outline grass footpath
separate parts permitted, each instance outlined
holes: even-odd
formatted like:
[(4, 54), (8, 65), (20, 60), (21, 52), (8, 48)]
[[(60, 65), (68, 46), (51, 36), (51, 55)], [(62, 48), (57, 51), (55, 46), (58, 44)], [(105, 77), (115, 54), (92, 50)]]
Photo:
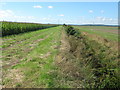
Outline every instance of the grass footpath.
[(54, 63), (55, 57), (58, 51), (58, 49), (57, 49), (60, 43), (61, 27), (60, 25), (59, 27), (55, 27), (41, 30), (18, 35), (5, 37), (3, 39), (3, 45), (2, 43), (3, 51), (3, 73), (3, 81), (2, 83), (3, 87), (22, 87), (29, 88), (27, 87), (33, 88), (31, 87), (38, 88), (42, 88), (42, 87), (46, 88), (55, 86), (53, 80), (55, 76), (55, 73), (51, 74), (53, 71), (54, 73), (57, 68), (53, 65), (55, 65)]

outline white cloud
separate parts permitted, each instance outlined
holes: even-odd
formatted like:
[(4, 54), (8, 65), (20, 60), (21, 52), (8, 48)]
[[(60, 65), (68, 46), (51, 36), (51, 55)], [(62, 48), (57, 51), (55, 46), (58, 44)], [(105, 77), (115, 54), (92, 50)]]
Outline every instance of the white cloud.
[(4, 2), (0, 2), (0, 7), (2, 7), (6, 5), (6, 3)]
[(112, 21), (114, 19), (110, 18), (109, 20)]
[(6, 3), (4, 2), (0, 2), (0, 5), (6, 5)]
[(64, 16), (64, 14), (59, 14), (61, 15), (57, 15), (60, 16)]
[(102, 18), (102, 21), (106, 21), (106, 18)]
[(41, 18), (44, 20), (50, 20), (50, 18)]
[(14, 14), (12, 10), (0, 10), (0, 16), (1, 18), (13, 16)]
[(104, 13), (104, 10), (99, 11), (102, 13)]
[(11, 10), (0, 10), (0, 21), (4, 21), (2, 20), (7, 21), (25, 21), (29, 20), (27, 21), (33, 20), (36, 18), (33, 16), (24, 16), (16, 15), (15, 12), (14, 12)]
[(113, 25), (111, 24), (117, 24), (118, 20), (113, 18), (105, 17), (97, 17), (93, 20), (96, 24), (97, 23), (109, 24)]
[[(81, 18), (75, 19), (70, 20), (72, 21), (67, 20), (66, 25), (67, 23), (76, 24), (99, 24), (112, 25), (118, 25), (118, 19), (114, 18), (106, 17), (99, 16), (99, 17), (90, 18), (84, 17), (84, 18), (82, 21)], [(65, 21), (64, 20), (64, 22), (65, 22)]]
[(53, 8), (53, 6), (48, 6), (48, 8)]
[(62, 23), (71, 24), (77, 24), (75, 25), (79, 24), (77, 25), (82, 24), (100, 24), (113, 25), (117, 25), (118, 20), (114, 18), (104, 17), (98, 16), (100, 17), (94, 17), (94, 20), (93, 18), (89, 18), (89, 20), (87, 17), (83, 17), (85, 18), (81, 21), (81, 18), (78, 19), (70, 18), (65, 19), (61, 18), (57, 19), (53, 17), (51, 18), (48, 17), (40, 18), (34, 22), (48, 23), (49, 23), (64, 24)]
[(42, 8), (42, 6), (36, 5), (38, 6), (33, 6), (33, 8)]
[[(0, 21), (2, 20), (6, 21), (10, 21), (25, 22), (31, 22), (46, 23), (57, 23), (61, 24), (61, 23), (63, 24), (64, 23), (68, 24), (66, 23), (71, 24), (86, 24), (84, 23), (89, 24), (94, 24), (92, 23), (97, 24), (103, 24), (116, 25), (118, 24), (118, 20), (117, 18), (105, 17), (100, 16), (98, 17), (91, 18), (83, 17), (79, 17), (78, 19), (70, 17), (65, 16), (67, 17), (67, 19), (59, 19), (59, 18), (57, 19), (53, 17), (50, 15), (47, 16), (49, 17), (45, 17), (41, 18), (43, 17), (28, 16), (19, 15), (19, 13), (17, 16), (17, 13), (11, 10), (0, 10)], [(61, 16), (61, 18), (65, 15), (64, 14), (60, 14), (57, 16)]]
[(93, 10), (89, 10), (89, 13), (93, 13)]

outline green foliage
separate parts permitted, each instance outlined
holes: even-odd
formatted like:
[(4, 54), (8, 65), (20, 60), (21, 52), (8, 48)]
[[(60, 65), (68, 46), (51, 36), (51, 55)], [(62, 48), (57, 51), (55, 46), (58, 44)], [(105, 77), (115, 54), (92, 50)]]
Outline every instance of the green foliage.
[(64, 24), (63, 27), (64, 25), (65, 31), (66, 31), (68, 35), (73, 35), (77, 37), (80, 35), (80, 32), (76, 29), (71, 26), (68, 25), (68, 26)]
[(21, 83), (16, 83), (15, 87), (17, 88), (21, 87)]
[[(81, 34), (75, 35), (77, 32), (80, 33), (79, 30), (77, 30), (71, 26), (65, 26), (64, 24), (65, 31), (66, 31), (68, 35), (72, 35), (72, 39), (71, 37), (68, 36), (68, 38), (71, 38), (69, 41), (72, 53), (78, 52), (77, 55), (75, 54), (78, 59), (78, 53), (80, 53), (80, 57), (81, 59), (79, 61), (80, 64), (79, 65), (81, 73), (81, 76), (83, 76), (83, 86), (85, 86), (85, 88), (119, 88), (120, 86), (120, 80), (119, 71), (118, 73), (119, 68), (118, 63), (117, 64), (119, 58), (118, 57), (115, 53), (116, 52), (113, 52), (105, 46), (103, 46), (96, 41), (95, 40), (91, 40), (87, 37)], [(108, 52), (113, 53), (110, 55), (108, 55)], [(82, 37), (77, 39), (75, 37)], [(78, 47), (80, 48), (77, 48)]]
[(10, 35), (22, 33), (30, 31), (33, 31), (47, 28), (57, 26), (55, 25), (49, 25), (51, 24), (47, 25), (43, 24), (29, 23), (24, 23), (10, 22), (2, 22), (2, 36)]
[[(91, 72), (88, 72), (93, 74), (89, 75), (89, 78), (83, 83), (85, 83), (87, 88), (119, 88), (120, 83), (120, 79), (119, 81), (120, 77), (118, 76), (119, 74), (118, 72), (119, 68), (117, 62), (117, 56), (115, 56), (107, 55), (107, 52), (111, 52), (106, 48), (102, 47), (101, 45), (94, 41), (90, 41), (86, 38), (84, 41), (85, 45), (85, 48), (88, 48), (86, 49), (84, 49), (84, 53), (87, 53), (88, 49), (91, 51), (91, 52), (88, 53), (94, 53), (90, 56), (86, 55), (83, 57), (85, 58), (89, 58), (90, 62), (88, 63), (91, 63), (87, 65), (85, 69), (88, 67), (89, 67), (90, 71)], [(85, 59), (81, 62), (86, 62), (86, 60)], [(104, 48), (104, 53), (103, 51)]]

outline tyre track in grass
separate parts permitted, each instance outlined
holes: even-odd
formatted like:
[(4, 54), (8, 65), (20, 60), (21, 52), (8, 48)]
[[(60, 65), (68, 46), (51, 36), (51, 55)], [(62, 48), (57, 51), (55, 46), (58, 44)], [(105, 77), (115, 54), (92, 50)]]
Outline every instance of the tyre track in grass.
[[(24, 56), (22, 57), (20, 57), (22, 58), (18, 60), (17, 58), (12, 58), (9, 63), (9, 64), (3, 66), (4, 69), (7, 69), (9, 70), (7, 72), (3, 72), (3, 76), (6, 77), (12, 78), (11, 79), (11, 81), (13, 84), (17, 83), (21, 83), (23, 78), (24, 78), (23, 73), (21, 71), (23, 70), (17, 69), (11, 69), (11, 67), (16, 65), (19, 64), (20, 64), (21, 60), (25, 58)], [(46, 38), (36, 40), (34, 43), (39, 43), (44, 40), (48, 38), (48, 36), (44, 37)], [(32, 48), (32, 50), (28, 49), (30, 50), (27, 49), (25, 52), (25, 56), (28, 52), (29, 51), (31, 51), (36, 47)], [(13, 85), (13, 87), (17, 87), (14, 85)], [(14, 59), (14, 63), (13, 61)], [(25, 49), (26, 49), (26, 48), (25, 47)], [(9, 68), (10, 69), (8, 69), (8, 68)], [(13, 83), (13, 81), (14, 81), (14, 82)]]
[[(9, 62), (10, 61), (9, 64), (3, 66), (3, 68), (7, 68), (11, 66), (18, 64), (24, 58), (24, 56), (19, 58), (19, 61), (18, 58), (16, 58), (14, 57), (12, 58), (12, 57), (10, 58)], [(45, 40), (46, 38), (48, 38), (48, 36), (46, 36), (45, 38), (41, 39), (35, 40), (34, 43), (32, 43), (32, 46), (33, 46), (32, 49), (31, 48), (29, 48), (30, 45), (28, 46), (28, 48), (27, 47), (19, 47), (22, 48), (24, 50), (22, 51), (24, 53), (25, 52), (25, 54), (29, 53), (31, 51), (35, 48), (36, 45), (34, 45), (34, 43), (39, 43), (41, 41)], [(13, 60), (11, 61), (11, 60)], [(15, 61), (13, 62), (13, 61)], [(33, 45), (34, 45), (34, 46)]]
[[(19, 44), (23, 42), (36, 36), (38, 34), (34, 35), (30, 33), (30, 34), (25, 36), (23, 33), (20, 37), (19, 35), (19, 39), (18, 36), (12, 37), (11, 35), (12, 38), (11, 39), (7, 39), (5, 38), (7, 37), (3, 38), (3, 48), (7, 49), (5, 48), (8, 48), (14, 46), (14, 45)], [(26, 38), (26, 36), (27, 36), (27, 37)], [(16, 39), (16, 37), (17, 37), (17, 38)], [(21, 40), (21, 38), (22, 38), (22, 39)], [(3, 49), (3, 50), (4, 50), (5, 49)]]
[[(61, 39), (59, 39), (61, 35), (58, 30), (56, 31), (55, 29), (55, 32), (47, 39), (41, 43), (42, 44), (38, 46), (37, 49), (30, 53), (34, 56), (32, 56), (30, 61), (28, 62), (26, 62), (26, 63), (23, 67), (27, 69), (29, 71), (24, 73), (26, 74), (24, 75), (27, 75), (25, 80), (24, 81), (25, 84), (22, 86), (27, 88), (28, 87), (44, 88), (49, 88), (53, 86), (54, 88), (56, 84), (54, 81), (54, 79), (56, 79), (56, 77), (54, 77), (54, 75), (56, 71), (56, 66), (54, 65), (55, 63), (54, 64), (55, 57), (57, 53), (56, 51), (59, 49), (54, 47), (56, 45), (58, 48), (59, 44), (59, 40)], [(31, 63), (34, 67), (28, 68), (30, 67), (26, 67), (28, 63)], [(37, 56), (36, 53), (39, 52), (39, 53)], [(28, 74), (33, 74), (31, 75)], [(31, 76), (36, 76), (34, 77)], [(27, 82), (32, 82), (30, 83)], [(34, 65), (35, 63), (35, 66)], [(31, 77), (33, 78), (30, 78)]]
[[(25, 55), (26, 54), (29, 53), (31, 50), (33, 50), (38, 43), (38, 42), (40, 42), (40, 41), (44, 40), (49, 37), (50, 35), (48, 35), (46, 36), (47, 33), (49, 32), (45, 32), (45, 34), (41, 34), (46, 37), (40, 38), (40, 39), (37, 39), (39, 36), (41, 36), (41, 35), (36, 36), (35, 40), (32, 41), (31, 40), (28, 40), (29, 43), (26, 43), (26, 42), (22, 43), (24, 45), (16, 46), (16, 48), (15, 49), (17, 52), (14, 51), (14, 47), (13, 50), (11, 51), (12, 48), (10, 48), (10, 50), (11, 52), (8, 52), (9, 54), (13, 53), (14, 54), (16, 55), (15, 53), (17, 53), (19, 51), (18, 56), (19, 56), (19, 53), (21, 52), (21, 53), (24, 53), (25, 52), (25, 54), (24, 55), (17, 58), (13, 56), (11, 58), (9, 58), (9, 61), (7, 60), (8, 62), (5, 63), (9, 63), (10, 60), (10, 64), (6, 65), (3, 66), (3, 68), (8, 68), (9, 66), (17, 64), (21, 60), (24, 58)], [(32, 48), (30, 48), (32, 44)], [(15, 62), (13, 62), (14, 60)], [(25, 43), (25, 45), (24, 44)], [(35, 45), (35, 44), (37, 44)], [(21, 49), (23, 49), (21, 50)], [(37, 39), (37, 40), (36, 39)], [(9, 49), (8, 49), (9, 50)], [(20, 50), (20, 51), (19, 50)], [(13, 58), (12, 58), (13, 57)], [(19, 60), (18, 59), (19, 59)]]
[[(44, 38), (47, 35), (47, 33), (49, 33), (50, 32), (50, 30), (48, 30), (43, 32), (45, 34), (41, 34), (40, 35), (38, 34), (38, 36), (35, 36), (35, 37), (33, 36), (34, 37), (23, 42), (24, 43), (18, 44), (15, 46), (14, 47), (8, 48), (7, 49), (3, 51), (3, 53), (2, 52), (3, 55), (2, 58), (3, 58), (3, 61), (8, 61), (9, 62), (9, 60), (11, 60), (12, 57), (17, 57), (18, 59), (24, 56), (24, 55), (22, 55), (22, 54), (20, 55), (19, 53), (23, 52), (24, 53), (25, 50), (27, 50), (29, 53), (30, 49), (32, 50), (33, 47), (36, 47), (32, 45), (32, 42), (35, 45), (33, 42), (36, 42), (36, 41), (41, 41), (42, 39), (38, 39), (38, 38)], [(28, 43), (31, 44), (31, 45), (28, 45)], [(24, 46), (25, 48), (22, 48)], [(38, 40), (36, 40), (37, 38)], [(17, 46), (17, 45), (19, 45)], [(28, 48), (26, 49), (26, 48)], [(36, 32), (37, 33), (37, 32)], [(17, 37), (16, 37), (17, 38)], [(37, 44), (36, 44), (37, 45)], [(32, 48), (31, 48), (32, 47)], [(15, 56), (16, 55), (16, 56)], [(21, 55), (22, 55), (22, 56)], [(14, 60), (13, 60), (14, 61)], [(4, 64), (4, 63), (3, 64)]]
[[(30, 54), (23, 58), (28, 60), (24, 60), (18, 64), (17, 64), (18, 66), (15, 65), (16, 66), (6, 72), (12, 71), (12, 72), (15, 71), (15, 73), (18, 71), (22, 70), (22, 72), (24, 72), (22, 77), (21, 77), (22, 79), (23, 77), (26, 78), (25, 81), (23, 79), (22, 82), (23, 82), (23, 87), (31, 87), (35, 85), (32, 82), (37, 82), (37, 80), (34, 80), (29, 82), (29, 80), (27, 80), (27, 78), (31, 80), (33, 78), (33, 79), (36, 78), (36, 76), (38, 76), (37, 78), (41, 78), (38, 75), (40, 74), (38, 74), (34, 76), (33, 74), (31, 79), (29, 74), (29, 78), (26, 75), (32, 72), (31, 70), (33, 70), (33, 71), (35, 70), (38, 69), (38, 68), (35, 68), (36, 66), (38, 66), (38, 63), (37, 62), (39, 62), (40, 63), (40, 60), (43, 60), (41, 61), (41, 64), (39, 64), (41, 66), (41, 64), (43, 65), (43, 68), (39, 68), (40, 70), (37, 70), (36, 73), (39, 73), (40, 71), (42, 72), (44, 72), (45, 70), (43, 70), (41, 71), (41, 69), (46, 69), (47, 65), (51, 64), (52, 62), (51, 59), (53, 59), (55, 51), (52, 52), (52, 50), (54, 50), (55, 48), (52, 47), (53, 45), (55, 45), (55, 42), (59, 42), (57, 41), (57, 38), (54, 38), (54, 36), (56, 36), (57, 33), (59, 32), (55, 30), (51, 32), (51, 34), (49, 34), (49, 36), (45, 39), (39, 42), (39, 44), (29, 53)], [(15, 85), (17, 83), (13, 81), (16, 79), (15, 77), (12, 77), (13, 79), (8, 82), (4, 85), (4, 87), (16, 87), (16, 86), (22, 86), (20, 85), (21, 84), (21, 82), (18, 82), (18, 85)], [(6, 76), (8, 76), (7, 78), (4, 76), (4, 83), (6, 79), (9, 78), (10, 75), (10, 73), (6, 74)], [(21, 68), (21, 66), (20, 67), (18, 67), (19, 65), (23, 65), (23, 68)], [(27, 65), (29, 65), (31, 62), (33, 65), (31, 65), (29, 67)], [(35, 61), (35, 58), (37, 59), (37, 58), (39, 58), (39, 60)], [(17, 74), (14, 74), (14, 76), (16, 76), (17, 77), (18, 75)], [(50, 63), (44, 63), (45, 61)], [(36, 62), (35, 64), (35, 66), (34, 66), (34, 62)], [(58, 28), (54, 28), (54, 29), (58, 29)], [(41, 53), (43, 57), (41, 57)], [(47, 65), (43, 65), (43, 64), (47, 64)], [(51, 55), (52, 55), (52, 58), (51, 58)], [(31, 58), (31, 60), (28, 59)], [(24, 71), (24, 70), (27, 70), (27, 71)], [(25, 64), (25, 66), (23, 64)], [(33, 66), (35, 67), (33, 68)], [(38, 82), (37, 84), (39, 84)], [(30, 84), (32, 84), (31, 86)], [(19, 74), (22, 75), (22, 74)], [(57, 36), (57, 37), (59, 37)], [(42, 62), (44, 62), (42, 63)], [(29, 68), (27, 69), (27, 68)], [(12, 70), (13, 69), (13, 71)], [(19, 70), (19, 69), (21, 69)], [(26, 85), (28, 85), (26, 86)], [(36, 41), (37, 41), (37, 40)], [(38, 41), (39, 41), (39, 40)], [(31, 57), (30, 56), (31, 56)], [(51, 58), (51, 59), (50, 58)], [(50, 59), (50, 60), (49, 59)], [(18, 68), (17, 68), (18, 67)], [(19, 73), (19, 72), (18, 72)], [(27, 73), (28, 72), (28, 73)], [(35, 74), (35, 73), (34, 73)], [(12, 75), (13, 76), (13, 75)], [(25, 75), (25, 76), (24, 75)], [(6, 78), (6, 79), (5, 78)], [(38, 86), (37, 87), (38, 87)], [(39, 87), (40, 87), (40, 86)]]
[[(46, 29), (37, 30), (37, 31), (31, 31), (32, 32), (22, 33), (17, 35), (6, 36), (6, 37), (3, 37), (3, 43), (6, 43), (7, 42), (13, 44), (17, 42), (24, 41), (24, 40), (34, 37), (34, 36), (39, 35), (39, 33), (44, 33), (44, 30), (46, 30)], [(16, 41), (13, 41), (13, 40), (16, 40)], [(47, 28), (48, 30), (49, 28)], [(28, 35), (28, 34), (30, 34)], [(17, 37), (17, 38), (16, 38)], [(13, 42), (12, 41), (13, 41)]]
[[(22, 51), (19, 51), (19, 53), (17, 53), (18, 51), (16, 53), (15, 52), (10, 57), (8, 61), (3, 61), (3, 64), (2, 65), (3, 65), (3, 69), (7, 70), (8, 68), (11, 68), (13, 66), (17, 64), (20, 63), (21, 60), (24, 60), (25, 57), (26, 57), (26, 55), (28, 55), (28, 54), (30, 51), (34, 50), (35, 47), (36, 47), (37, 44), (36, 43), (40, 42), (46, 39), (46, 38), (48, 38), (48, 36), (52, 35), (52, 34), (50, 34), (50, 31), (49, 32), (47, 32), (45, 30), (46, 34), (44, 34), (45, 37), (44, 38), (39, 38), (39, 39), (32, 41), (32, 43), (29, 43), (29, 45), (28, 45), (28, 43), (26, 45), (23, 46), (22, 44), (20, 47), (18, 47), (16, 49), (21, 49), (22, 48), (23, 50)], [(34, 46), (32, 46), (32, 49), (29, 46), (31, 46), (31, 44), (34, 45)], [(7, 71), (4, 72), (3, 70), (3, 74), (6, 74)], [(8, 52), (8, 54), (11, 54), (12, 52)], [(22, 55), (20, 53), (24, 53)], [(49, 33), (50, 35), (47, 35)], [(35, 46), (34, 44), (36, 44)], [(52, 30), (52, 29), (51, 29)], [(46, 35), (47, 35), (47, 36)], [(37, 36), (36, 36), (37, 37)], [(16, 53), (17, 53), (17, 54)]]
[[(16, 58), (18, 57), (14, 58), (11, 58), (8, 64), (3, 66), (3, 78), (4, 82), (3, 80), (4, 83), (6, 79), (10, 80), (8, 79), (11, 78), (10, 81), (11, 82), (14, 84), (13, 87), (15, 86), (16, 88), (15, 83), (19, 83), (18, 84), (22, 82), (22, 80), (24, 77), (23, 73), (21, 72), (24, 70), (18, 69), (12, 69), (12, 67), (16, 65), (22, 63), (20, 62), (25, 60), (24, 59), (26, 56), (28, 52), (29, 51), (26, 51), (24, 56), (22, 57), (20, 58), (22, 59)], [(41, 39), (39, 39), (34, 42), (39, 43), (40, 43), (40, 42), (45, 40), (45, 39), (49, 37), (47, 35), (45, 38), (40, 40)], [(31, 51), (34, 50), (35, 46), (34, 49), (33, 47)], [(13, 83), (13, 81), (14, 81), (14, 82)]]
[[(17, 45), (30, 40), (36, 37), (36, 36), (40, 36), (48, 32), (44, 32), (46, 31), (50, 32), (49, 31), (48, 29), (43, 29), (45, 30), (42, 30), (34, 32), (30, 32), (30, 35), (29, 33), (27, 34), (28, 33), (22, 34), (21, 37), (20, 35), (18, 39), (18, 36), (12, 37), (11, 39), (16, 41), (11, 42), (11, 40), (8, 40), (3, 38), (3, 43), (2, 41), (3, 45), (3, 49), (1, 50), (5, 50), (9, 48), (12, 48)], [(9, 43), (9, 46), (4, 48), (4, 44), (7, 44), (5, 43)], [(33, 33), (33, 34), (32, 35), (32, 33)], [(29, 35), (28, 36), (28, 34), (29, 34)], [(21, 40), (21, 38), (22, 38), (22, 39)]]
[(28, 43), (32, 43), (33, 42), (37, 39), (39, 38), (37, 37), (44, 38), (45, 34), (46, 34), (48, 33), (43, 33), (37, 36), (33, 36), (33, 38), (28, 39), (21, 42), (15, 44), (9, 47), (5, 48), (3, 48), (3, 52), (8, 50), (12, 50), (13, 48), (13, 50), (24, 45), (24, 46), (28, 44)]

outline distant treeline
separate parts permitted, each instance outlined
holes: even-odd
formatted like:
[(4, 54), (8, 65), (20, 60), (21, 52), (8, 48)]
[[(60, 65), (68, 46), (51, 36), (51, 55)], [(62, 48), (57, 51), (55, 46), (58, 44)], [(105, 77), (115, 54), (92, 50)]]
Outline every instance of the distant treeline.
[(119, 26), (120, 28), (120, 25), (105, 25), (93, 24), (86, 24), (84, 25), (72, 25), (75, 26), (107, 26), (114, 27), (118, 27)]
[(1, 23), (0, 21), (1, 25), (1, 31), (2, 35), (0, 36), (3, 36), (17, 34), (26, 32), (38, 30), (48, 28), (58, 26), (54, 24), (42, 24), (32, 23), (28, 23), (14, 22), (10, 22), (2, 21)]

